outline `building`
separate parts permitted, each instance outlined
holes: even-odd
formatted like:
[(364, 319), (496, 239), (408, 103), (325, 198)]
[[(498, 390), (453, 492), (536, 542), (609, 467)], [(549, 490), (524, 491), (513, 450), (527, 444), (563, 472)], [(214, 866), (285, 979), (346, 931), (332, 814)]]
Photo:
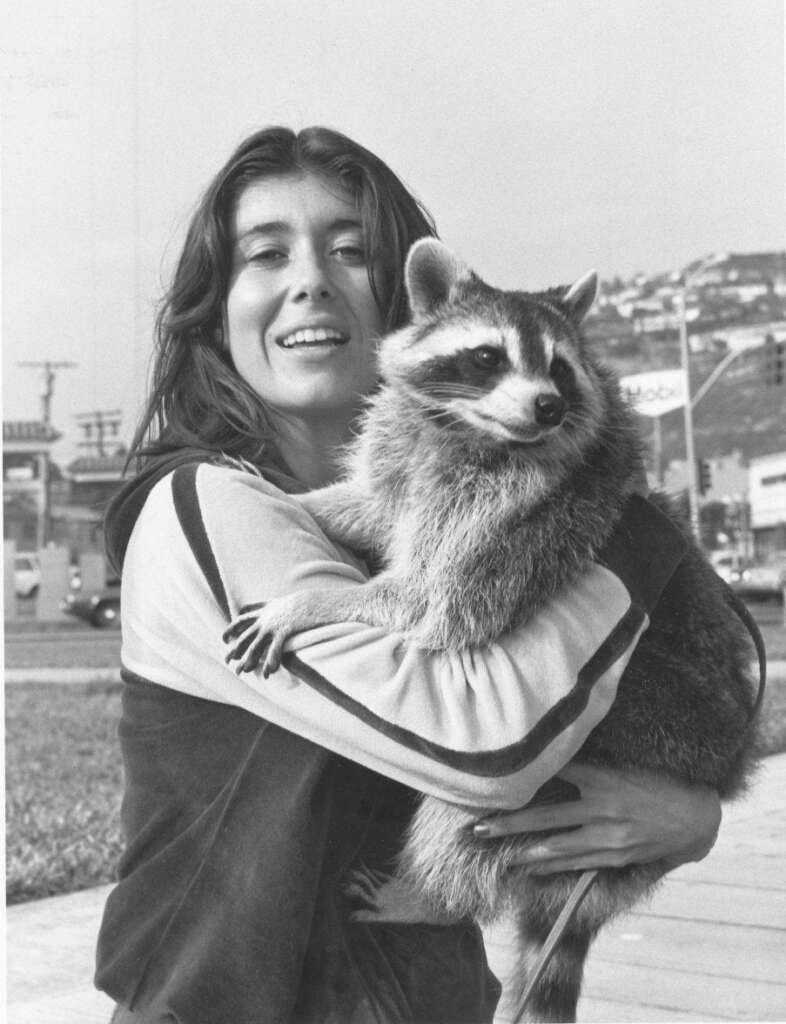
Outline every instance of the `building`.
[(101, 552), (103, 548), (103, 515), (108, 502), (122, 484), (126, 455), (121, 453), (108, 456), (91, 456), (78, 458), (68, 465), (64, 480), (51, 491), (51, 539), (56, 543), (69, 549), (72, 559), (76, 560), (83, 552)]
[(41, 421), (3, 421), (3, 477), (4, 539), (15, 542), (17, 550), (36, 550), (42, 548), (47, 535), (50, 509), (48, 500), (51, 471), (50, 455), (52, 445), (62, 436), (48, 424)]
[(749, 495), (752, 531), (757, 556), (764, 557), (777, 551), (786, 551), (786, 451), (751, 459), (749, 471)]

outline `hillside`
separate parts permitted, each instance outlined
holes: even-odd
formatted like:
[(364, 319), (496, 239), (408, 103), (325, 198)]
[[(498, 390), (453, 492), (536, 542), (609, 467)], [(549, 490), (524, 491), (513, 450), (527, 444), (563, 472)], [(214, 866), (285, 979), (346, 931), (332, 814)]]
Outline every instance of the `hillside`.
[[(688, 331), (691, 348), (691, 389), (693, 394), (731, 348), (735, 348), (742, 335), (752, 335), (757, 345), (769, 331), (781, 340), (786, 319), (786, 256), (785, 252), (741, 254), (726, 253), (694, 261), (675, 274), (639, 274), (629, 281), (616, 280), (602, 283), (599, 302), (584, 326), (594, 350), (622, 376), (651, 370), (680, 367), (677, 313), (681, 296), (685, 294)], [(694, 415), (695, 446), (698, 457), (713, 458), (740, 451), (745, 459), (786, 450), (786, 384), (774, 385), (766, 383), (763, 343), (740, 354), (696, 408)], [(685, 457), (683, 414), (681, 409), (661, 417), (664, 462)], [(652, 433), (653, 421), (641, 418), (644, 435)]]

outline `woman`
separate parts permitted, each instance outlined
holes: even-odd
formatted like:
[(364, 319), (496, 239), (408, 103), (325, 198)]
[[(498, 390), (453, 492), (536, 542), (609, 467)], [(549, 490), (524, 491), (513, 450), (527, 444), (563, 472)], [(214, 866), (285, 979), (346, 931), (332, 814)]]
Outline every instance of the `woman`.
[[(407, 649), (397, 637), (361, 624), (328, 625), (294, 638), (292, 667), (268, 681), (250, 672), (238, 677), (225, 665), (221, 634), (239, 607), (308, 585), (344, 587), (366, 579), (363, 563), (328, 540), (291, 495), (333, 481), (363, 399), (376, 384), (375, 337), (407, 318), (401, 268), (414, 239), (435, 232), (430, 218), (383, 162), (334, 131), (260, 131), (240, 146), (211, 184), (195, 213), (159, 322), (154, 389), (133, 446), (144, 467), (114, 501), (107, 517), (107, 550), (123, 578), (123, 716), (120, 728), (127, 784), (123, 810), (127, 847), (99, 937), (97, 983), (118, 1001), (117, 1021), (255, 1024), (262, 1022), (491, 1021), (500, 987), (487, 968), (479, 932), (473, 923), (445, 924), (403, 890), (394, 877), (394, 859), (418, 790), (500, 812), (477, 826), (486, 835), (580, 825), (534, 845), (522, 858), (535, 873), (666, 857), (676, 863), (705, 855), (721, 819), (715, 793), (570, 766), (560, 774), (577, 785), (582, 799), (558, 808), (517, 810), (573, 756), (610, 703), (638, 633), (621, 625), (633, 601), (650, 608), (676, 563), (674, 537), (653, 521), (631, 521), (606, 558), (538, 616), (488, 648), (451, 656)], [(488, 771), (490, 750), (509, 754)], [(574, 701), (580, 671), (586, 700)]]

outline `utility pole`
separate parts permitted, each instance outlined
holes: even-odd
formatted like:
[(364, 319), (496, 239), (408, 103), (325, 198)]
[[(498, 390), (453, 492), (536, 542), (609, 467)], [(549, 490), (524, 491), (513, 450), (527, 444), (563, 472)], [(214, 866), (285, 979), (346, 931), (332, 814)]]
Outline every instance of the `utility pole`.
[[(45, 360), (43, 361), (21, 361), (17, 364), (22, 367), (42, 369), (41, 408), (41, 419), (45, 429), (51, 427), (51, 407), (57, 370), (77, 367), (77, 363), (69, 361), (59, 361)], [(37, 546), (39, 550), (44, 547), (49, 537), (50, 503), (49, 491), (50, 483), (49, 451), (46, 447), (41, 454), (39, 466), (41, 493), (41, 506), (37, 529)]]
[(41, 420), (46, 425), (51, 425), (51, 404), (54, 392), (54, 387), (56, 376), (56, 371), (60, 369), (78, 367), (77, 363), (69, 361), (22, 361), (17, 364), (22, 367), (42, 369), (42, 389), (40, 393), (41, 401)]
[(122, 410), (97, 410), (92, 412), (78, 414), (75, 416), (78, 425), (85, 433), (85, 440), (79, 443), (79, 447), (91, 449), (99, 458), (107, 455), (105, 440), (107, 435), (117, 438), (122, 420)]

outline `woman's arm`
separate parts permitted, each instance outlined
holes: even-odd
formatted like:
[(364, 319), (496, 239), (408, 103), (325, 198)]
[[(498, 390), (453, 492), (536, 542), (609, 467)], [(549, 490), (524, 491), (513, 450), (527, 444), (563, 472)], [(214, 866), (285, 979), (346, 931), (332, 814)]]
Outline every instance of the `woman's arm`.
[(267, 681), (258, 673), (237, 677), (225, 664), (221, 638), (230, 617), (245, 605), (304, 588), (361, 586), (366, 578), (359, 564), (325, 537), (296, 500), (249, 474), (204, 464), (184, 467), (154, 486), (129, 541), (123, 576), (123, 666), (137, 677), (210, 699), (235, 704), (321, 745), (424, 792), (471, 806), (511, 809), (526, 803), (540, 786), (570, 760), (613, 701), (619, 679), (658, 594), (682, 552), (660, 514), (640, 509), (609, 551), (609, 568), (596, 565), (534, 618), (487, 648), (457, 653), (428, 653), (406, 646), (400, 636), (359, 623), (340, 623), (299, 634), (289, 644), (283, 670)]

